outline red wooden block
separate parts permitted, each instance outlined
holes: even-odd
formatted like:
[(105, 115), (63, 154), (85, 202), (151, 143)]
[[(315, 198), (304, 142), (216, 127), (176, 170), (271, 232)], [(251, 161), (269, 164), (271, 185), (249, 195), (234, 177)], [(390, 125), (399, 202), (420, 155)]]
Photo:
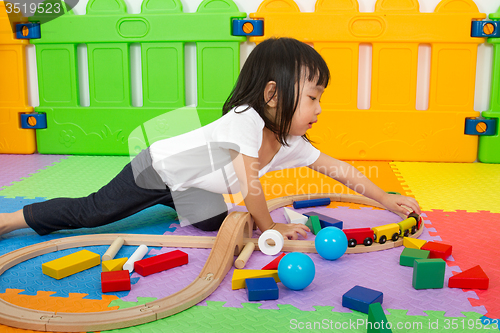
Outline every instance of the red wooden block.
[(120, 270), (122, 271), (117, 271), (101, 272), (101, 285), (103, 293), (108, 292), (113, 292), (131, 290), (130, 274), (128, 270)]
[(147, 276), (155, 273), (183, 265), (188, 263), (188, 254), (184, 252), (179, 250), (175, 250), (170, 252), (144, 259), (135, 262), (134, 266), (134, 270), (139, 274), (143, 276)]
[(283, 253), (280, 255), (265, 266), (260, 270), (277, 270), (278, 265), (280, 261), (285, 255), (285, 253)]
[(479, 265), (476, 266), (455, 275), (449, 278), (448, 284), (448, 288), (476, 289), (488, 289), (489, 283), (489, 279), (482, 269)]
[(430, 251), (429, 259), (436, 258), (440, 258), (444, 260), (446, 260), (452, 253), (452, 246), (447, 244), (435, 242), (428, 242), (422, 246), (421, 250), (425, 250)]

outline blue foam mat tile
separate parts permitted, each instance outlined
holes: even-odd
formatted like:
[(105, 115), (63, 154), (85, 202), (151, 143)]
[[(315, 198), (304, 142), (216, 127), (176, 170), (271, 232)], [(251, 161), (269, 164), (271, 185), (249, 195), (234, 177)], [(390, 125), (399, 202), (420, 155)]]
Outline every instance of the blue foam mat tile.
[(500, 332), (500, 319), (493, 319), (486, 316), (484, 316), (480, 318), (483, 325), (491, 325), (491, 330), (499, 330)]
[[(14, 266), (0, 276), (0, 292), (5, 292), (6, 288), (24, 290), (23, 294), (36, 295), (36, 291), (55, 291), (54, 296), (66, 297), (70, 293), (80, 293), (89, 294), (84, 298), (93, 299), (101, 299), (100, 275), (101, 269), (100, 265), (60, 280), (54, 279), (45, 275), (41, 271), (41, 264), (77, 251), (77, 248), (54, 252), (36, 257)], [(40, 236), (31, 229), (22, 229), (0, 236), (0, 256), (23, 247), (59, 238), (88, 234), (117, 233), (148, 234), (155, 234), (160, 235), (174, 232), (179, 227), (179, 222), (175, 219), (177, 215), (174, 210), (168, 207), (157, 205), (117, 222), (93, 229), (79, 229), (58, 231), (48, 235)], [(26, 204), (43, 201), (43, 199), (29, 199), (17, 198), (11, 199), (0, 197), (0, 212), (12, 212), (22, 208)], [(133, 246), (123, 246), (115, 257), (129, 257), (137, 247)], [(85, 248), (101, 255), (105, 252), (108, 246), (85, 247)], [(106, 293), (121, 297), (125, 297), (130, 292)], [(149, 248), (159, 250), (159, 246)]]
[[(0, 293), (4, 293), (7, 288), (12, 289), (21, 289), (25, 290), (19, 294), (28, 295), (36, 295), (38, 291), (53, 291), (56, 293), (50, 296), (67, 297), (69, 293), (77, 293), (88, 294), (83, 299), (102, 299), (101, 284), (100, 279), (102, 270), (100, 265), (91, 268), (58, 280), (46, 275), (42, 273), (42, 264), (47, 262), (79, 251), (85, 249), (98, 254), (102, 256), (109, 246), (88, 246), (83, 248), (73, 248), (42, 255), (31, 259), (14, 266), (0, 276)], [(137, 246), (123, 246), (117, 254), (117, 257), (129, 257), (137, 248)], [(120, 298), (127, 296), (129, 291), (106, 293), (106, 295), (115, 295)], [(148, 249), (160, 249), (157, 247), (151, 247)]]

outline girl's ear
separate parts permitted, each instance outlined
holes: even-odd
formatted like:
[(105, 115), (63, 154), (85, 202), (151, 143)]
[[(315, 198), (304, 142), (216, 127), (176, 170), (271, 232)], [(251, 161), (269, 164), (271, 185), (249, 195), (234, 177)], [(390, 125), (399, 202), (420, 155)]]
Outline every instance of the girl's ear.
[(264, 99), (269, 107), (273, 108), (277, 107), (277, 99), (276, 82), (274, 81), (269, 81), (266, 85), (264, 91)]

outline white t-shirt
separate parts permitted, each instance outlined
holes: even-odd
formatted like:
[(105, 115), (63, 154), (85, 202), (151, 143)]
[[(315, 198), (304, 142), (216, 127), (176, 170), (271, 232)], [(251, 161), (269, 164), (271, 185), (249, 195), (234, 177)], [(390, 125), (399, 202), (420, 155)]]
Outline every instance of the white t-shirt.
[[(181, 191), (194, 187), (217, 193), (240, 193), (239, 183), (230, 156), (229, 149), (233, 149), (244, 155), (257, 158), (262, 142), (264, 122), (258, 113), (252, 108), (242, 112), (247, 106), (243, 106), (234, 109), (212, 123), (190, 132), (177, 136), (155, 142), (151, 145), (150, 150), (154, 168), (165, 183), (172, 191)], [(320, 151), (307, 142), (302, 137), (290, 136), (287, 140), (289, 147), (282, 146), (270, 162), (259, 171), (259, 178), (267, 172), (310, 165), (316, 161), (320, 155)]]

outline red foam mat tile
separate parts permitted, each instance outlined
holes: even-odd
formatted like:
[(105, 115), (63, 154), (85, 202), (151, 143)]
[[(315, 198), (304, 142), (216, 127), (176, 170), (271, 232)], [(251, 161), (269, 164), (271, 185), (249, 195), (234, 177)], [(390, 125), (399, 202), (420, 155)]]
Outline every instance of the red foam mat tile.
[(453, 246), (453, 257), (455, 261), (448, 261), (448, 266), (458, 266), (463, 271), (479, 264), (490, 279), (489, 289), (485, 290), (474, 289), (479, 299), (469, 299), (472, 306), (479, 306), (484, 305), (488, 312), (487, 315), (490, 318), (500, 318), (500, 261), (499, 250), (500, 244), (499, 240), (500, 232), (500, 213), (491, 213), (486, 211), (474, 212), (472, 213), (464, 211), (447, 212), (439, 210), (435, 210), (425, 213), (436, 231), (430, 234), (434, 236), (440, 236), (443, 242), (447, 243)]

